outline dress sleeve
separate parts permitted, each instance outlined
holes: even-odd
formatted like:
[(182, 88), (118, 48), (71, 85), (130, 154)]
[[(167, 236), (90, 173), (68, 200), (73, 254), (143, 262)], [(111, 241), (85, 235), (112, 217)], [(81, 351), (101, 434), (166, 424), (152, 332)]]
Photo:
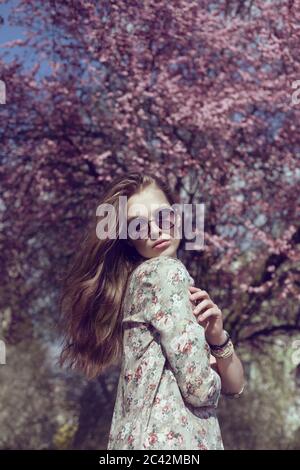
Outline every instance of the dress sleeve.
[(172, 369), (182, 395), (185, 401), (196, 407), (205, 406), (217, 406), (220, 395), (221, 381), (219, 374), (210, 367), (210, 349), (206, 341), (204, 328), (197, 322), (193, 312), (192, 304), (189, 298), (189, 289), (190, 281), (188, 272), (180, 260), (163, 256), (162, 259), (149, 265), (139, 278), (142, 283), (139, 297), (142, 301), (144, 318), (146, 322), (150, 323), (158, 335), (162, 349)]

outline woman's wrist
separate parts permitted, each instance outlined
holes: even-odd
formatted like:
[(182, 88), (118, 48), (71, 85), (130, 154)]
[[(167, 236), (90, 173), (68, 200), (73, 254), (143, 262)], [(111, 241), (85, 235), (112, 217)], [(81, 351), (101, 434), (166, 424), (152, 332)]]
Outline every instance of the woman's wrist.
[(210, 348), (211, 354), (217, 358), (222, 359), (224, 359), (230, 357), (234, 354), (234, 347), (229, 334), (226, 330), (223, 330), (225, 334), (226, 338), (224, 342), (220, 342), (221, 339), (219, 337), (219, 342), (213, 343), (208, 342), (208, 344)]
[(227, 340), (228, 336), (225, 331), (224, 328), (219, 336), (212, 336), (206, 335), (206, 341), (207, 341), (209, 345), (216, 346), (220, 346), (224, 344)]

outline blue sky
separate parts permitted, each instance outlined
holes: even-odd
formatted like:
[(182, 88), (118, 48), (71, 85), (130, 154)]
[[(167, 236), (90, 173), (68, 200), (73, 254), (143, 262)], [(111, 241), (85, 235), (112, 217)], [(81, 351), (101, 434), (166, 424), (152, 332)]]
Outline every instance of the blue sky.
[[(6, 42), (18, 39), (24, 39), (26, 36), (26, 32), (24, 28), (16, 26), (9, 24), (8, 17), (10, 12), (14, 6), (18, 4), (18, 0), (9, 0), (8, 4), (0, 4), (0, 17), (3, 17), (4, 23), (0, 25), (0, 45), (2, 46)], [(33, 66), (36, 62), (36, 58), (34, 52), (28, 48), (25, 51), (23, 47), (16, 46), (12, 48), (7, 48), (6, 51), (9, 51), (8, 61), (12, 60), (16, 56), (21, 57), (23, 62), (24, 68), (28, 68)], [(46, 59), (41, 65), (39, 72), (40, 77), (49, 73), (50, 69), (48, 65)], [(1, 55), (4, 49), (1, 47), (0, 51)]]
[[(0, 42), (1, 46), (5, 42), (17, 39), (24, 39), (24, 29), (16, 26), (10, 26), (8, 22), (8, 17), (9, 13), (13, 6), (17, 3), (15, 0), (11, 0), (7, 5), (0, 4), (0, 15), (4, 20), (4, 24), (0, 24)], [(15, 47), (12, 51), (14, 53), (18, 53), (19, 48)]]

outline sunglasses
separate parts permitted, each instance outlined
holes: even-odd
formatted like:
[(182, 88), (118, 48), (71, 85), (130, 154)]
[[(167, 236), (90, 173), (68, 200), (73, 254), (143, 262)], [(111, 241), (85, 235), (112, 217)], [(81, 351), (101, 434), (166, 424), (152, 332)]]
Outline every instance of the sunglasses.
[(175, 223), (176, 217), (175, 211), (171, 208), (162, 208), (154, 210), (153, 216), (154, 215), (153, 219), (149, 219), (142, 216), (138, 216), (132, 219), (135, 223), (132, 229), (132, 224), (129, 230), (127, 226), (127, 231), (129, 235), (129, 238), (133, 238), (130, 235), (130, 231), (132, 230), (142, 236), (141, 238), (143, 239), (149, 236), (151, 231), (150, 224), (151, 220), (154, 220), (156, 224), (159, 229), (164, 230), (168, 230), (174, 227)]

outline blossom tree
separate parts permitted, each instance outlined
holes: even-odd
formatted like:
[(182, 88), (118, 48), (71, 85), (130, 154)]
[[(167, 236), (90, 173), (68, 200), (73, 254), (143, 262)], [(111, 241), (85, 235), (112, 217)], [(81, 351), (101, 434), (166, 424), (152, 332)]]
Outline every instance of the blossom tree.
[[(237, 342), (272, 336), (276, 331), (291, 332), (300, 330), (299, 292), (300, 230), (299, 222), (300, 132), (298, 127), (300, 107), (293, 98), (294, 84), (300, 77), (299, 62), (300, 16), (299, 1), (198, 1), (176, 0), (62, 1), (18, 0), (9, 20), (27, 30), (25, 38), (1, 44), (1, 78), (6, 84), (7, 93), (6, 104), (0, 106), (1, 168), (1, 262), (2, 308), (16, 301), (20, 311), (26, 311), (52, 286), (59, 286), (59, 270), (72, 253), (90, 215), (95, 212), (99, 197), (115, 175), (137, 170), (155, 173), (167, 178), (173, 189), (181, 194), (184, 203), (205, 203), (205, 246), (203, 251), (187, 251), (182, 254), (195, 277), (195, 285), (207, 289), (224, 311), (225, 321)], [(11, 50), (17, 47), (23, 54), (12, 58)], [(33, 66), (28, 66), (27, 56), (34, 57)], [(46, 73), (40, 73), (45, 62), (48, 68)]]

